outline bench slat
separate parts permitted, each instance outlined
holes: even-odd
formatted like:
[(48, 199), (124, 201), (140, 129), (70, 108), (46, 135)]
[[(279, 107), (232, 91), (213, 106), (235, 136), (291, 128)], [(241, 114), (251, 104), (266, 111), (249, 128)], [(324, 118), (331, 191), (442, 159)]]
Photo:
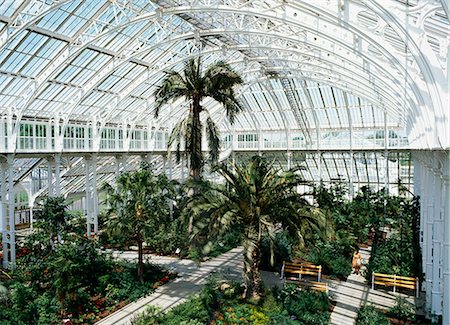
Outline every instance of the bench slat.
[[(373, 273), (373, 274), (375, 277), (390, 278), (394, 279), (394, 275), (390, 275), (378, 273)], [(395, 276), (396, 280), (397, 279), (405, 280), (416, 281), (416, 278), (412, 277), (399, 276)]]

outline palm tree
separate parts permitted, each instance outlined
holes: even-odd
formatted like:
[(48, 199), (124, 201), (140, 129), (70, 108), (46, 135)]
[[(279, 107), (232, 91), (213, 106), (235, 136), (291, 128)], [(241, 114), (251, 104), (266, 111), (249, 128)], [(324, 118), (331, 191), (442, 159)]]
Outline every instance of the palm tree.
[(166, 223), (169, 215), (169, 201), (173, 196), (175, 192), (174, 182), (169, 180), (165, 175), (155, 175), (148, 169), (143, 169), (137, 171), (125, 173), (119, 176), (116, 180), (116, 187), (114, 188), (108, 184), (103, 185), (103, 189), (108, 191), (110, 204), (109, 212), (110, 218), (107, 222), (106, 232), (112, 235), (125, 235), (136, 242), (138, 247), (138, 277), (143, 282), (143, 243), (145, 238), (152, 235), (154, 231)]
[(201, 169), (203, 165), (202, 142), (202, 126), (200, 115), (203, 112), (207, 114), (206, 123), (206, 129), (209, 148), (209, 157), (212, 162), (217, 162), (219, 153), (220, 141), (217, 126), (211, 118), (206, 108), (202, 106), (202, 100), (207, 97), (211, 97), (224, 106), (227, 116), (233, 125), (236, 113), (242, 111), (242, 107), (235, 97), (234, 87), (243, 83), (242, 79), (229, 65), (222, 61), (210, 65), (202, 75), (201, 60), (199, 58), (190, 60), (186, 63), (182, 73), (175, 71), (167, 71), (164, 80), (154, 93), (156, 100), (154, 115), (158, 118), (162, 106), (167, 103), (184, 97), (189, 103), (189, 109), (187, 113), (174, 127), (169, 138), (169, 148), (175, 142), (178, 161), (180, 157), (181, 141), (184, 137), (184, 149), (190, 160), (190, 176), (197, 182), (200, 178)]
[(315, 232), (321, 234), (326, 224), (324, 215), (316, 208), (310, 205), (296, 190), (297, 185), (304, 183), (296, 173), (292, 170), (285, 172), (275, 170), (262, 158), (257, 156), (252, 158), (248, 163), (234, 166), (230, 169), (225, 164), (215, 169), (226, 180), (224, 185), (210, 184), (191, 200), (186, 212), (196, 215), (209, 215), (208, 222), (197, 223), (194, 235), (206, 232), (211, 235), (225, 232), (232, 227), (242, 229), (243, 235), (244, 257), (244, 270), (245, 290), (244, 295), (247, 299), (258, 300), (261, 296), (261, 281), (259, 270), (261, 255), (260, 247), (263, 236), (268, 236), (270, 248), (272, 265), (276, 229), (285, 229), (290, 235), (298, 238), (301, 244)]

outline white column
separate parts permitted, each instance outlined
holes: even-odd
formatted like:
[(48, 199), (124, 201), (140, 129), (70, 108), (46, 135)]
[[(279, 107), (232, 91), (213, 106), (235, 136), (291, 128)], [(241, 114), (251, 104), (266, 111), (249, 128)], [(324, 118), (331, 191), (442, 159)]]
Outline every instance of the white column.
[(349, 155), (350, 172), (349, 179), (349, 196), (350, 200), (353, 200), (354, 194), (354, 187), (353, 180), (354, 176), (353, 157), (353, 151), (351, 148)]
[(443, 170), (443, 185), (442, 189), (443, 195), (444, 200), (442, 201), (443, 211), (443, 231), (444, 235), (443, 248), (443, 313), (443, 325), (450, 325), (450, 198), (450, 171), (449, 173), (450, 165), (449, 158), (448, 154), (445, 160), (445, 164)]
[(87, 227), (87, 236), (90, 237), (91, 235), (91, 196), (90, 198), (91, 191), (90, 170), (90, 159), (87, 157), (85, 157), (85, 165), (86, 173), (85, 177), (86, 177), (85, 198), (86, 215)]
[[(168, 160), (169, 168), (169, 173), (168, 177), (170, 181), (171, 179), (172, 181), (173, 177), (172, 158), (170, 156)], [(170, 220), (173, 220), (173, 210), (174, 204), (173, 200), (170, 200), (169, 203), (169, 212)]]
[(53, 197), (54, 196), (53, 181), (53, 164), (50, 157), (47, 160), (47, 174), (48, 188), (47, 186), (48, 191), (48, 195), (49, 197)]
[(433, 206), (434, 187), (434, 175), (431, 169), (427, 165), (427, 181), (425, 189), (428, 193), (426, 204), (426, 263), (425, 270), (426, 292), (426, 310), (431, 312), (432, 292), (432, 286), (433, 264), (433, 237), (434, 205)]
[(3, 268), (7, 268), (8, 258), (8, 250), (7, 243), (8, 245), (7, 236), (7, 202), (6, 195), (7, 191), (6, 182), (6, 175), (7, 165), (6, 161), (0, 161), (0, 185), (1, 201), (0, 210), (1, 224), (0, 224), (2, 232), (2, 236), (3, 258)]
[(8, 169), (8, 188), (9, 210), (9, 230), (7, 233), (9, 236), (10, 260), (10, 267), (13, 268), (15, 264), (16, 253), (15, 252), (15, 217), (14, 212), (15, 212), (14, 189), (14, 159), (13, 155), (8, 155), (7, 159)]
[(433, 205), (434, 205), (433, 214), (433, 256), (432, 293), (432, 306), (431, 313), (436, 316), (442, 314), (442, 302), (441, 279), (441, 255), (442, 233), (441, 206), (441, 197), (442, 193), (440, 173), (438, 168), (433, 168), (434, 184), (433, 195), (434, 200)]
[(6, 146), (6, 141), (7, 137), (5, 135), (5, 122), (2, 117), (1, 119), (0, 117), (0, 152), (5, 152)]
[(92, 166), (92, 173), (93, 175), (91, 184), (91, 188), (92, 208), (92, 212), (91, 221), (93, 224), (94, 231), (94, 235), (98, 235), (98, 202), (97, 181), (97, 156), (93, 155), (91, 168)]
[(287, 153), (287, 168), (288, 170), (292, 168), (292, 153), (293, 152), (289, 151)]
[(60, 154), (56, 154), (53, 161), (54, 165), (55, 175), (55, 183), (54, 192), (55, 196), (60, 196), (61, 194), (61, 185), (60, 170), (61, 160), (61, 156)]
[(186, 178), (185, 176), (186, 170), (185, 172), (186, 165), (185, 167), (186, 160), (184, 158), (184, 154), (182, 154), (181, 157), (180, 161), (181, 169), (181, 180), (179, 181), (184, 182), (185, 178)]

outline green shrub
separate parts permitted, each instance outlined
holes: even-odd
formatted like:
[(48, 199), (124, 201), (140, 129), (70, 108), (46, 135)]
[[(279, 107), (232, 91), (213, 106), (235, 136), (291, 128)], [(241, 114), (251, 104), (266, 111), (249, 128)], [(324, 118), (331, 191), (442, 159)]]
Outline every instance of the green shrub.
[(348, 247), (341, 247), (337, 241), (328, 243), (319, 242), (317, 246), (311, 249), (310, 253), (308, 255), (307, 260), (315, 264), (323, 266), (323, 273), (328, 275), (332, 277), (345, 278), (350, 274), (352, 270), (351, 261), (351, 257), (343, 253), (348, 251)]
[(373, 306), (369, 304), (366, 304), (359, 309), (357, 318), (356, 323), (356, 325), (389, 325), (390, 323), (387, 317)]
[(271, 265), (270, 260), (270, 250), (269, 241), (266, 235), (261, 242), (261, 259), (260, 268), (264, 270), (275, 271), (280, 271), (283, 261), (288, 261), (292, 259), (291, 250), (291, 246), (292, 244), (288, 238), (286, 232), (279, 232), (275, 234), (274, 257), (274, 265)]
[(287, 284), (278, 295), (279, 298), (283, 303), (286, 309), (290, 315), (294, 316), (296, 320), (302, 324), (311, 325), (323, 325), (328, 324), (330, 317), (330, 302), (328, 297), (325, 293), (306, 290), (298, 291), (296, 284)]
[(395, 306), (391, 307), (388, 312), (387, 314), (392, 317), (402, 320), (414, 320), (415, 318), (415, 306), (404, 298), (399, 296), (396, 297), (396, 302)]

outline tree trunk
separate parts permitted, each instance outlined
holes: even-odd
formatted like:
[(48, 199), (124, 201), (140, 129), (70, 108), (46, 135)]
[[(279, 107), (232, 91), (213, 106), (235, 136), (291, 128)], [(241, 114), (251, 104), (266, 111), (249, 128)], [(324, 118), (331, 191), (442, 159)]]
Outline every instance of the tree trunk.
[(253, 302), (258, 302), (262, 296), (261, 279), (259, 270), (260, 262), (260, 244), (258, 240), (254, 239), (246, 238), (244, 241), (244, 276), (245, 286), (244, 295), (245, 299), (249, 300)]
[[(194, 96), (193, 101), (191, 108), (193, 116), (192, 119), (192, 127), (191, 142), (189, 147), (190, 173), (190, 177), (195, 181), (199, 181), (202, 165), (202, 132), (200, 120), (200, 110), (201, 112), (200, 99), (195, 97)], [(188, 190), (188, 197), (192, 197), (198, 193), (198, 188), (194, 186)], [(192, 235), (193, 229), (193, 218), (192, 214), (189, 218), (188, 233)]]
[(142, 282), (144, 281), (143, 274), (144, 276), (143, 259), (143, 241), (140, 239), (138, 239), (138, 263), (137, 267), (138, 275), (139, 280)]

